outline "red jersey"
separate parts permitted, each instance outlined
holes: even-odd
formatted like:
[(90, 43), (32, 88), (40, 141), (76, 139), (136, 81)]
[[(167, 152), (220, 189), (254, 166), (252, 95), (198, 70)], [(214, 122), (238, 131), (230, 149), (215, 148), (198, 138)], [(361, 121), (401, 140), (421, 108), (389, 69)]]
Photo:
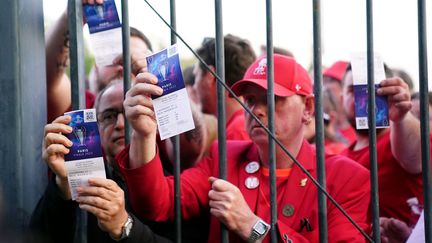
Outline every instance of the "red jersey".
[(245, 129), (245, 120), (244, 111), (245, 110), (241, 109), (232, 114), (231, 118), (227, 121), (226, 128), (226, 140), (250, 140), (250, 138), (248, 134)]
[[(423, 204), (422, 181), (422, 174), (411, 174), (405, 171), (393, 155), (391, 149), (390, 132), (386, 132), (377, 137), (377, 155), (378, 177), (380, 216), (397, 218), (409, 224), (411, 215), (411, 210), (407, 202), (408, 199), (416, 197), (422, 205)], [(369, 146), (357, 151), (353, 151), (354, 143), (348, 148), (341, 153), (356, 161), (366, 168), (370, 169), (369, 152)]]
[[(289, 173), (277, 179), (278, 193), (278, 217), (277, 226), (280, 239), (290, 239), (294, 242), (318, 242), (318, 209), (317, 188), (298, 166), (294, 165)], [(128, 147), (116, 157), (120, 169), (127, 183), (132, 206), (138, 217), (161, 221), (173, 218), (174, 214), (174, 182), (173, 177), (164, 177), (158, 153), (152, 161), (136, 169), (128, 169), (129, 151)], [(238, 187), (251, 210), (258, 216), (268, 222), (270, 218), (269, 196), (268, 178), (260, 161), (257, 146), (249, 141), (227, 141), (227, 161), (228, 181)], [(339, 203), (361, 228), (366, 229), (370, 223), (367, 219), (367, 213), (370, 202), (370, 195), (369, 174), (366, 169), (346, 157), (337, 155), (333, 156), (326, 155), (326, 181), (327, 191)], [(218, 177), (218, 148), (216, 142), (212, 147), (209, 157), (203, 159), (196, 167), (185, 170), (181, 176), (181, 195), (182, 217), (186, 219), (210, 213), (208, 193), (211, 188), (208, 178), (212, 176)], [(360, 233), (342, 214), (331, 202), (327, 201), (328, 236), (329, 242), (365, 242), (364, 238)], [(316, 153), (314, 147), (304, 141), (299, 153), (296, 158), (311, 175), (316, 179)], [(208, 242), (219, 242), (220, 232), (220, 222), (212, 215)], [(230, 243), (245, 242), (234, 233), (230, 233)], [(251, 186), (247, 181), (252, 178), (260, 183)], [(257, 165), (253, 171), (248, 167), (252, 164)], [(269, 242), (269, 234), (262, 242)], [(302, 227), (303, 223), (308, 221), (308, 227)]]

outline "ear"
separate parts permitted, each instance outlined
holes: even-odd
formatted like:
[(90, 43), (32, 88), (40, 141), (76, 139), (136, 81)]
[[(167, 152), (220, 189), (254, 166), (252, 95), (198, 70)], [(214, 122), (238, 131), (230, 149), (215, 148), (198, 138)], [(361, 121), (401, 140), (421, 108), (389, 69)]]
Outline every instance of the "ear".
[[(209, 71), (206, 70), (205, 79), (206, 77), (206, 79), (209, 83), (211, 85), (216, 87), (217, 83), (216, 77)], [(214, 66), (210, 65), (209, 64), (209, 68), (215, 73), (216, 73), (216, 70)]]
[(310, 123), (313, 118), (315, 109), (314, 104), (314, 97), (313, 95), (309, 95), (304, 98), (305, 102), (305, 108), (303, 114), (303, 119), (302, 117), (303, 122), (307, 124)]

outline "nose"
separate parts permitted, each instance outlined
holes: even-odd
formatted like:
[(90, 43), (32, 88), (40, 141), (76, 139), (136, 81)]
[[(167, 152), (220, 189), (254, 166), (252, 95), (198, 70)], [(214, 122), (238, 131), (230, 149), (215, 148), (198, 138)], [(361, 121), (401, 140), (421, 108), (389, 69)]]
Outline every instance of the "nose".
[(115, 125), (115, 129), (121, 130), (119, 129), (124, 129), (125, 120), (125, 116), (124, 113), (118, 113), (117, 115), (117, 119)]
[(258, 102), (251, 106), (250, 108), (254, 115), (258, 117), (264, 117), (266, 113), (267, 109), (267, 104), (266, 104), (263, 102)]

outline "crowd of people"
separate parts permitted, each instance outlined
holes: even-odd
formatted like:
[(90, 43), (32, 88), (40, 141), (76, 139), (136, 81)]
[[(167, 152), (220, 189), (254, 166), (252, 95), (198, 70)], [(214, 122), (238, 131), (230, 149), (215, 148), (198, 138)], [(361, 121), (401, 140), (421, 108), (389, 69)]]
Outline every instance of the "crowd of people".
[[(267, 57), (265, 53), (257, 56), (248, 40), (229, 34), (224, 37), (225, 71), (226, 83), (252, 113), (245, 112), (240, 104), (226, 91), (225, 97), (226, 119), (227, 179), (221, 179), (219, 173), (217, 131), (217, 79), (198, 61), (184, 73), (187, 88), (190, 98), (195, 129), (180, 135), (181, 159), (180, 195), (182, 218), (182, 242), (219, 242), (221, 223), (228, 229), (230, 242), (269, 242), (271, 227), (277, 227), (278, 242), (319, 242), (318, 190), (310, 178), (294, 163), (293, 156), (313, 177), (317, 178), (316, 154), (314, 144), (315, 107), (312, 81), (309, 73), (296, 60), (292, 52), (277, 48), (274, 55), (274, 135), (293, 157), (288, 156), (280, 146), (270, 152), (268, 135), (252, 114), (267, 127), (269, 115), (267, 100)], [(88, 212), (87, 235), (88, 242), (171, 242), (175, 240), (174, 215), (173, 141), (159, 139), (151, 96), (162, 94), (157, 77), (147, 71), (145, 57), (153, 51), (150, 41), (143, 33), (131, 27), (130, 41), (132, 84), (125, 96), (122, 79), (122, 57), (115, 58), (111, 66), (94, 66), (88, 78), (88, 89), (86, 93), (86, 106), (96, 110), (107, 179), (90, 178), (87, 186), (79, 186), (77, 199), (72, 201), (64, 157), (73, 143), (65, 136), (73, 131), (69, 125), (71, 117), (63, 114), (71, 108), (71, 84), (66, 72), (69, 55), (68, 46), (67, 11), (47, 32), (46, 51), (48, 125), (45, 126), (42, 157), (49, 168), (49, 183), (32, 215), (30, 229), (47, 242), (73, 242), (77, 225), (76, 216), (80, 209)], [(376, 95), (387, 96), (390, 122), (389, 128), (376, 129), (377, 137), (378, 188), (381, 235), (383, 242), (406, 242), (409, 237), (419, 237), (422, 233), (423, 205), (419, 110), (418, 95), (412, 95), (412, 82), (405, 73), (386, 67), (386, 78), (380, 82)], [(341, 60), (323, 70), (323, 104), (325, 132), (325, 154), (326, 190), (366, 234), (371, 234), (369, 137), (368, 130), (356, 130), (355, 125), (353, 75), (350, 62)], [(365, 242), (366, 238), (339, 210), (334, 204), (327, 201), (328, 242)], [(269, 157), (273, 155), (276, 165), (277, 223), (271, 226), (270, 209)], [(215, 38), (206, 38), (196, 51), (212, 71), (216, 71)], [(125, 143), (125, 124), (128, 120), (131, 126), (130, 143)], [(103, 0), (83, 0), (83, 4), (102, 4)]]

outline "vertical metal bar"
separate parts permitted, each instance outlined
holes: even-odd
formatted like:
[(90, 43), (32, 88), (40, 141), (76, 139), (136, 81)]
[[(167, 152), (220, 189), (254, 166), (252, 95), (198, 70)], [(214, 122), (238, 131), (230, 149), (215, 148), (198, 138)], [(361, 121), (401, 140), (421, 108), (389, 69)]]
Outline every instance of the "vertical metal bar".
[[(174, 166), (174, 182), (175, 180), (174, 189), (175, 211), (175, 229), (176, 243), (180, 243), (182, 239), (181, 228), (181, 220), (182, 216), (181, 209), (181, 199), (180, 194), (181, 196), (180, 175), (181, 168), (180, 151), (180, 138), (178, 135), (174, 137), (174, 149), (175, 157)], [(170, 23), (172, 27), (171, 34), (171, 44), (177, 43), (177, 38), (173, 30), (176, 30), (176, 4), (175, 0), (170, 0)]]
[(418, 0), (418, 30), (419, 52), (419, 70), (420, 92), (421, 135), (422, 166), (423, 182), (424, 204), (424, 209), (425, 241), (428, 243), (432, 243), (432, 226), (431, 222), (432, 218), (431, 201), (431, 183), (430, 150), (430, 145), (429, 136), (430, 132), (429, 121), (429, 109), (428, 86), (428, 69), (427, 54), (426, 21), (426, 8), (424, 0)]
[(70, 41), (70, 71), (72, 99), (72, 108), (73, 110), (85, 108), (85, 91), (84, 82), (85, 76), (84, 53), (84, 47), (83, 38), (82, 23), (83, 19), (82, 12), (82, 2), (79, 0), (68, 0), (68, 18)]
[[(326, 186), (325, 160), (324, 155), (324, 124), (323, 119), (322, 96), (322, 77), (321, 54), (321, 23), (320, 0), (313, 0), (313, 29), (314, 43), (313, 41), (314, 49), (314, 84), (315, 106), (315, 121), (316, 139), (317, 173), (318, 181), (325, 190)], [(320, 242), (328, 242), (327, 212), (326, 195), (320, 190), (318, 190), (318, 203), (319, 225), (319, 236)]]
[(0, 91), (1, 95), (0, 110), (0, 125), (1, 129), (0, 148), (0, 242), (25, 242), (24, 238), (28, 225), (29, 218), (37, 202), (45, 189), (47, 183), (46, 166), (41, 157), (41, 140), (47, 115), (46, 98), (45, 57), (43, 11), (42, 1), (22, 0), (2, 1), (0, 11), (0, 28), (1, 32), (0, 59)]
[[(227, 179), (226, 150), (226, 121), (225, 98), (225, 91), (223, 85), (219, 82), (217, 82), (217, 96), (218, 118), (218, 143), (219, 165), (219, 177), (225, 180)], [(222, 0), (215, 0), (215, 45), (216, 71), (222, 82), (225, 82), (225, 69), (224, 46), (223, 26), (222, 7)], [(229, 242), (228, 231), (225, 225), (222, 223), (220, 224), (221, 229), (220, 236), (221, 242), (225, 243)]]
[(374, 60), (373, 37), (373, 5), (372, 0), (367, 0), (366, 8), (367, 16), (367, 63), (368, 85), (368, 116), (369, 138), (370, 164), (371, 188), (372, 218), (373, 228), (373, 234), (374, 242), (380, 243), (379, 209), (378, 182), (377, 169), (376, 139), (376, 135), (375, 98), (374, 71)]
[[(70, 40), (70, 70), (72, 101), (72, 108), (73, 110), (85, 108), (85, 99), (84, 80), (85, 76), (84, 53), (83, 35), (82, 26), (83, 21), (82, 8), (82, 0), (68, 0), (68, 20)], [(75, 237), (75, 242), (83, 243), (87, 242), (87, 213), (83, 210), (77, 209), (77, 225)]]
[[(129, 89), (131, 85), (131, 69), (130, 46), (130, 32), (129, 21), (128, 0), (122, 0), (121, 6), (122, 14), (122, 44), (123, 66), (123, 78), (124, 96), (125, 98), (126, 93)], [(130, 144), (130, 127), (128, 121), (125, 124), (125, 140), (126, 144)]]
[[(274, 70), (273, 47), (273, 39), (272, 16), (272, 0), (266, 0), (266, 25), (267, 43), (266, 41), (267, 49), (267, 83), (268, 87), (267, 92), (268, 116), (268, 126), (269, 130), (273, 135), (275, 130), (274, 123), (274, 111), (275, 107), (274, 96)], [(269, 175), (270, 185), (270, 189), (271, 223), (270, 238), (272, 243), (276, 243), (278, 239), (277, 232), (277, 201), (276, 178), (276, 169), (275, 146), (275, 141), (269, 135), (268, 141), (269, 155), (268, 153), (269, 158), (270, 176)]]

